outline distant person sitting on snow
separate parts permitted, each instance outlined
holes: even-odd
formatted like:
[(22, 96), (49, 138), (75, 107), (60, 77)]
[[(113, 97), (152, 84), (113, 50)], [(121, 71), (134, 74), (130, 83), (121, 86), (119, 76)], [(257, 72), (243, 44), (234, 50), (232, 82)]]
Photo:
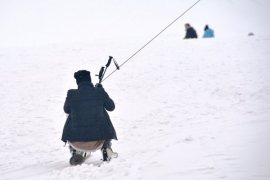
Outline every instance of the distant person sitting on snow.
[(101, 149), (103, 157), (103, 161), (108, 161), (114, 153), (111, 148), (111, 140), (113, 139), (117, 140), (116, 133), (107, 111), (112, 111), (115, 109), (115, 105), (113, 101), (105, 91), (101, 84), (97, 84), (95, 88), (91, 82), (90, 72), (85, 70), (80, 70), (74, 74), (78, 87), (78, 89), (74, 89), (68, 90), (66, 100), (64, 106), (64, 110), (68, 115), (64, 128), (62, 136), (62, 141), (68, 142), (72, 156), (70, 159), (70, 164), (73, 165), (82, 164), (86, 157), (88, 152), (91, 152), (96, 150)]
[(184, 39), (197, 38), (197, 34), (194, 28), (189, 25), (191, 24), (186, 23), (188, 24), (185, 24), (186, 35), (185, 35)]
[(204, 29), (204, 33), (203, 38), (213, 38), (214, 36), (214, 31), (210, 28), (209, 27), (207, 24)]

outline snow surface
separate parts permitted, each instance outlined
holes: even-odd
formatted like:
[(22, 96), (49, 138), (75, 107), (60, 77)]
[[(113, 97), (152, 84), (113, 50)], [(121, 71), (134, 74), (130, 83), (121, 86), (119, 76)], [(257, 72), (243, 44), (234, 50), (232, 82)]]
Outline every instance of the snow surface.
[[(33, 180), (40, 179), (66, 180), (71, 179), (149, 179), (162, 180), (166, 179), (207, 180), (225, 179), (232, 180), (270, 180), (270, 174), (270, 82), (270, 38), (267, 22), (261, 26), (263, 14), (270, 15), (264, 9), (269, 1), (204, 1), (167, 32), (154, 42), (120, 70), (104, 82), (104, 86), (118, 107), (110, 115), (118, 133), (119, 141), (113, 141), (113, 149), (119, 153), (119, 157), (98, 167), (98, 162), (101, 157), (100, 151), (93, 154), (82, 166), (70, 167), (68, 161), (70, 156), (68, 150), (60, 140), (62, 130), (66, 116), (62, 109), (67, 90), (77, 87), (72, 74), (79, 69), (87, 69), (91, 71), (93, 81), (98, 82), (93, 74), (98, 73), (100, 66), (105, 64), (108, 56), (113, 55), (120, 64), (156, 32), (172, 17), (176, 15), (175, 9), (186, 9), (192, 1), (158, 1), (149, 1), (145, 2), (132, 0), (128, 1), (113, 0), (109, 2), (105, 1), (57, 1), (1, 1), (0, 22), (4, 26), (8, 21), (9, 25), (1, 28), (1, 35), (0, 62), (0, 94), (1, 98), (0, 133), (0, 176), (2, 180), (19, 179)], [(203, 28), (205, 21), (200, 14), (206, 14), (207, 19), (220, 12), (221, 19), (228, 14), (233, 18), (229, 21), (212, 18), (211, 24), (219, 36), (215, 39), (181, 40), (184, 35), (182, 28), (186, 21)], [(107, 30), (100, 31), (99, 27), (104, 27), (108, 24), (93, 20), (95, 36), (87, 36), (85, 32), (92, 28), (84, 24), (89, 14), (85, 5), (92, 5), (93, 13), (106, 12), (110, 9), (109, 13), (98, 16), (102, 21), (114, 12), (110, 22), (118, 27), (109, 26)], [(237, 24), (240, 19), (242, 26), (234, 30), (226, 28), (228, 24)], [(164, 10), (167, 16), (154, 21), (149, 17), (154, 17)], [(147, 18), (136, 17), (133, 23), (128, 19), (136, 15), (138, 9)], [(34, 13), (43, 14), (44, 21), (35, 20), (36, 26), (30, 23), (37, 18)], [(54, 34), (53, 23), (62, 22), (58, 33)], [(252, 30), (256, 36), (246, 37), (250, 27), (259, 27)], [(244, 21), (248, 14), (254, 14), (254, 21)], [(206, 11), (207, 7), (214, 7), (214, 13)], [(36, 34), (27, 31), (33, 27), (38, 29), (32, 29)], [(58, 12), (59, 5), (63, 5), (62, 11)], [(128, 27), (123, 27), (122, 22), (127, 22)], [(76, 27), (72, 27), (68, 22), (75, 23)], [(225, 6), (233, 7), (229, 12)], [(27, 9), (25, 16), (19, 16)], [(67, 38), (73, 32), (75, 37)], [(22, 27), (17, 27), (17, 23), (22, 23)], [(71, 15), (66, 19), (61, 19), (67, 15)], [(215, 8), (220, 3), (221, 9)], [(123, 18), (126, 12), (131, 13)], [(66, 33), (63, 28), (69, 27)], [(148, 11), (153, 9), (153, 15)], [(256, 10), (248, 11), (251, 7)], [(40, 36), (39, 29), (44, 36)], [(51, 10), (50, 14), (45, 10)], [(197, 16), (199, 20), (193, 20)]]

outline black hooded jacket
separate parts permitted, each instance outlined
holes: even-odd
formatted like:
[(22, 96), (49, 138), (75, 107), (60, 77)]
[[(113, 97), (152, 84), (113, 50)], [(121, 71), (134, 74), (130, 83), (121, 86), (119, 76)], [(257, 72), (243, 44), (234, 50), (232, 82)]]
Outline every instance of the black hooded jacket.
[(72, 142), (77, 141), (89, 141), (104, 140), (117, 139), (116, 133), (107, 111), (112, 111), (115, 109), (115, 105), (113, 101), (105, 91), (103, 88), (95, 88), (92, 83), (88, 82), (83, 82), (78, 85), (78, 89), (73, 89), (68, 91), (66, 100), (64, 106), (64, 111), (69, 114), (63, 130), (62, 139), (63, 142), (70, 141)]

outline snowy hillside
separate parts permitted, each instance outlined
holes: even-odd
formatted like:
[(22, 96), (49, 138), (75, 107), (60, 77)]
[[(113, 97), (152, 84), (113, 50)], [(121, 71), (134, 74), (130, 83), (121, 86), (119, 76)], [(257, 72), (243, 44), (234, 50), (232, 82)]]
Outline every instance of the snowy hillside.
[[(97, 42), (97, 41), (107, 43), (109, 39), (112, 42), (125, 41), (125, 43), (132, 42), (134, 38), (139, 39), (143, 42), (151, 37), (195, 2), (197, 0), (149, 0), (145, 1), (141, 0), (76, 0), (5, 0), (0, 0), (0, 47), (15, 46), (35, 46), (48, 43)], [(204, 25), (208, 24), (216, 30), (216, 35), (221, 38), (225, 37), (230, 38), (242, 36), (246, 36), (249, 32), (253, 32), (258, 36), (267, 35), (270, 30), (269, 12), (270, 2), (267, 0), (201, 0), (201, 2), (195, 7), (172, 28), (165, 33), (177, 34), (184, 38), (184, 23), (189, 22), (197, 29), (199, 36), (202, 36)]]
[[(183, 1), (149, 1), (145, 2), (113, 0), (109, 2), (101, 1), (60, 1), (0, 1), (0, 23), (4, 26), (0, 30), (1, 43), (0, 54), (0, 94), (1, 98), (0, 155), (0, 176), (2, 180), (21, 179), (29, 180), (44, 179), (62, 180), (75, 179), (148, 179), (161, 180), (167, 179), (206, 180), (226, 179), (231, 180), (270, 180), (270, 174), (270, 103), (270, 55), (269, 51), (270, 39), (268, 22), (262, 23), (264, 15), (269, 15), (265, 9), (268, 1), (221, 1), (205, 0), (169, 30), (116, 73), (104, 82), (104, 87), (116, 103), (116, 110), (110, 114), (118, 134), (119, 141), (113, 141), (113, 148), (120, 156), (109, 163), (98, 167), (97, 163), (101, 156), (100, 152), (93, 153), (83, 166), (70, 167), (68, 161), (70, 156), (68, 150), (60, 140), (62, 130), (66, 116), (62, 109), (67, 90), (77, 87), (72, 74), (79, 69), (87, 69), (91, 71), (93, 82), (97, 82), (95, 75), (106, 62), (109, 55), (112, 55), (121, 63), (167, 23), (190, 5), (193, 1), (189, 0)], [(201, 14), (205, 15), (219, 36), (215, 39), (182, 40), (184, 23), (189, 22), (200, 28), (206, 23)], [(236, 25), (240, 19), (243, 26), (237, 26), (235, 34), (226, 26), (230, 24)], [(97, 18), (89, 20), (94, 26), (84, 24), (92, 12)], [(103, 22), (112, 14), (109, 24)], [(256, 36), (246, 37), (251, 30)], [(254, 18), (254, 21), (244, 21), (246, 17)], [(219, 19), (211, 13), (218, 14), (224, 21)], [(230, 21), (224, 19), (229, 13)], [(127, 22), (127, 26), (122, 26), (121, 22)], [(91, 4), (91, 11), (85, 6)], [(112, 31), (104, 29), (108, 25)], [(133, 16), (135, 21), (128, 22)], [(42, 15), (40, 19), (35, 13)], [(249, 30), (250, 26), (257, 29)], [(161, 17), (153, 20), (154, 16)], [(214, 10), (208, 11), (211, 6)]]

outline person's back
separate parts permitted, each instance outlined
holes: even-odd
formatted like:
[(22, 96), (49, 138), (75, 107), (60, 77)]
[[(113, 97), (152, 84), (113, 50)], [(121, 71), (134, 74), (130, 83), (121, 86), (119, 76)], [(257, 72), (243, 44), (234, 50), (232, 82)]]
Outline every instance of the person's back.
[(187, 23), (186, 25), (185, 23), (186, 34), (184, 38), (184, 39), (188, 39), (197, 38), (197, 34), (194, 28), (190, 26), (191, 25)]
[(204, 33), (203, 38), (213, 38), (214, 36), (214, 31), (210, 28), (209, 27), (207, 24), (204, 29)]
[(103, 88), (94, 88), (90, 82), (83, 82), (79, 84), (79, 85), (77, 90), (68, 90), (67, 101), (64, 106), (64, 112), (69, 113), (70, 119), (70, 125), (67, 130), (67, 137), (62, 138), (66, 139), (71, 142), (76, 141), (90, 141), (110, 139), (116, 139), (115, 133), (111, 126), (108, 126), (110, 119), (108, 118), (106, 110), (110, 111), (114, 110), (115, 106), (113, 101), (109, 97)]

